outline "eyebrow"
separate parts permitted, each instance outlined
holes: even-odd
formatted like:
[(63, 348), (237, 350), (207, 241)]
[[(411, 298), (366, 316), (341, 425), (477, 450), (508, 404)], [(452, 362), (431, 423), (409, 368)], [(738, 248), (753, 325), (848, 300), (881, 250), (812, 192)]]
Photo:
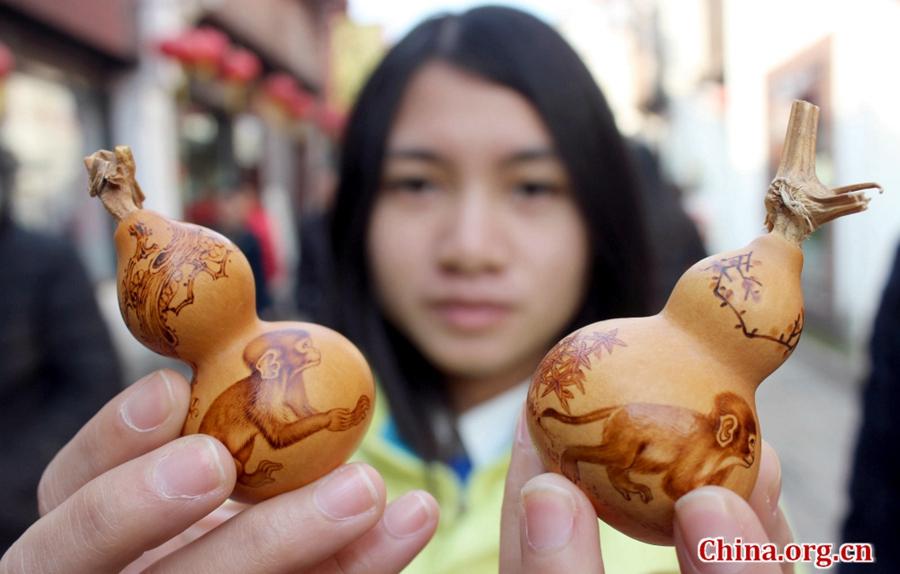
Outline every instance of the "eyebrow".
[(442, 163), (443, 161), (441, 157), (436, 153), (427, 149), (421, 148), (399, 148), (397, 149), (389, 149), (386, 154), (387, 159), (406, 159), (423, 161), (431, 163)]
[(546, 147), (539, 147), (537, 148), (530, 148), (519, 151), (509, 155), (501, 162), (505, 165), (512, 165), (516, 164), (542, 160), (557, 160), (560, 158), (554, 149)]

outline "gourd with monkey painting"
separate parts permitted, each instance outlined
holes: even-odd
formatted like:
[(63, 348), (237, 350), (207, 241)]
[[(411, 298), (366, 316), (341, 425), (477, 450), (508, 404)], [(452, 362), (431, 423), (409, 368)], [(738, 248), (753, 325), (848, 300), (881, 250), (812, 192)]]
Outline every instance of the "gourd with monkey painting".
[(696, 263), (681, 276), (661, 313), (650, 317), (611, 319), (586, 326), (563, 338), (544, 358), (532, 380), (527, 400), (527, 425), (545, 467), (568, 477), (587, 494), (601, 519), (628, 535), (654, 544), (671, 544), (675, 501), (687, 492), (702, 485), (720, 485), (748, 498), (758, 476), (761, 435), (754, 397), (757, 386), (789, 357), (798, 343), (804, 324), (801, 272), (803, 258), (801, 243), (811, 232), (832, 219), (865, 210), (869, 200), (862, 191), (880, 186), (870, 182), (828, 190), (815, 175), (815, 149), (818, 107), (806, 102), (793, 102), (781, 163), (765, 197), (767, 232), (742, 248), (711, 256)]
[(145, 197), (135, 179), (135, 165), (130, 149), (121, 145), (113, 151), (100, 151), (85, 159), (91, 196), (98, 196), (118, 222), (115, 234), (119, 307), (127, 327), (138, 340), (153, 351), (188, 363), (193, 369), (192, 400), (182, 434), (202, 432), (219, 439), (232, 452), (238, 479), (232, 497), (240, 501), (255, 502), (310, 483), (343, 463), (359, 444), (370, 422), (374, 397), (373, 377), (367, 363), (355, 346), (337, 332), (312, 323), (260, 321), (255, 312), (255, 284), (246, 258), (228, 238), (203, 227), (171, 220), (141, 207)]

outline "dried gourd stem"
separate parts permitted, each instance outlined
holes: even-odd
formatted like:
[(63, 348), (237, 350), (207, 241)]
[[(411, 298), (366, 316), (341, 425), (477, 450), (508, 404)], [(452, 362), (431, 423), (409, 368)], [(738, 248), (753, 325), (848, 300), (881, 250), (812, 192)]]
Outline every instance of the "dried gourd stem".
[(845, 215), (865, 210), (870, 199), (861, 191), (868, 189), (883, 190), (879, 184), (870, 182), (829, 189), (818, 180), (815, 171), (815, 151), (819, 108), (811, 103), (797, 100), (792, 105), (781, 162), (775, 177), (770, 185), (765, 199), (767, 228), (799, 244), (811, 233), (827, 222)]
[(129, 146), (116, 146), (115, 151), (101, 150), (85, 158), (84, 162), (89, 174), (89, 191), (91, 196), (99, 196), (105, 207), (116, 220), (120, 221), (132, 212), (141, 209), (145, 197), (135, 178), (135, 162)]

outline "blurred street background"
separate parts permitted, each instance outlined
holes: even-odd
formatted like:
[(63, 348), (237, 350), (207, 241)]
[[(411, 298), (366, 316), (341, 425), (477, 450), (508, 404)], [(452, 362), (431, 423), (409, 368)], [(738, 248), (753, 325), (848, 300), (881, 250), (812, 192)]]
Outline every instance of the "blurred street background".
[[(0, 0), (0, 140), (20, 163), (15, 184), (14, 219), (25, 227), (63, 238), (73, 246), (85, 266), (123, 368), (123, 385), (166, 363), (136, 343), (122, 324), (116, 301), (113, 222), (96, 199), (89, 198), (82, 158), (95, 150), (125, 143), (133, 148), (147, 207), (172, 217), (234, 232), (257, 257), (258, 305), (265, 318), (302, 318), (315, 302), (315, 261), (304, 261), (305, 227), (328, 207), (343, 120), (364, 77), (391, 42), (428, 14), (476, 5), (462, 1), (288, 0)], [(839, 220), (818, 232), (805, 244), (804, 290), (808, 324), (793, 359), (761, 386), (758, 398), (764, 434), (782, 456), (785, 504), (800, 541), (837, 541), (846, 502), (848, 467), (860, 418), (859, 401), (872, 322), (900, 233), (900, 82), (893, 60), (900, 51), (900, 3), (890, 0), (757, 0), (535, 0), (510, 3), (550, 21), (577, 48), (609, 99), (623, 133), (658, 154), (663, 175), (697, 225), (709, 253), (740, 247), (765, 230), (763, 197), (778, 162), (791, 101), (800, 98), (820, 105), (818, 174), (827, 186), (877, 180), (887, 192), (875, 196), (867, 213)]]

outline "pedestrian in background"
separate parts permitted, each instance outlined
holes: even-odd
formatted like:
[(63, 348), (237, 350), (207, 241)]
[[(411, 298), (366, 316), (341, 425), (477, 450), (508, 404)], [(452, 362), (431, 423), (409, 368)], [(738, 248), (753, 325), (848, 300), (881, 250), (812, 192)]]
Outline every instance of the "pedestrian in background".
[(4, 437), (0, 457), (0, 541), (5, 551), (38, 516), (37, 489), (41, 474), (53, 456), (90, 417), (98, 409), (121, 389), (122, 382), (117, 355), (95, 299), (93, 286), (75, 250), (66, 240), (25, 229), (14, 221), (13, 213), (16, 161), (10, 152), (0, 146), (0, 402), (3, 406), (3, 415), (0, 419), (0, 436)]

